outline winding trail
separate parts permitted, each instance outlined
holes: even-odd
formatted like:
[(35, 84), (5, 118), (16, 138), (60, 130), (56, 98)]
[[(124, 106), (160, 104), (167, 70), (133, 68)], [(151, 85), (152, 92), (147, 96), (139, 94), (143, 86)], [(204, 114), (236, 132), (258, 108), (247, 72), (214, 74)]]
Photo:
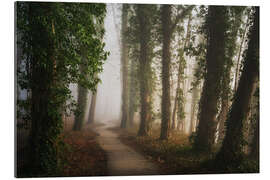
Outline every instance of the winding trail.
[(107, 129), (111, 126), (100, 126), (94, 129), (100, 136), (97, 137), (97, 141), (101, 146), (107, 153), (108, 157), (108, 175), (119, 175), (117, 176), (124, 175), (155, 175), (159, 174), (157, 165), (156, 165), (152, 163), (140, 154), (134, 150), (130, 147), (123, 144), (118, 137), (118, 135), (114, 132)]

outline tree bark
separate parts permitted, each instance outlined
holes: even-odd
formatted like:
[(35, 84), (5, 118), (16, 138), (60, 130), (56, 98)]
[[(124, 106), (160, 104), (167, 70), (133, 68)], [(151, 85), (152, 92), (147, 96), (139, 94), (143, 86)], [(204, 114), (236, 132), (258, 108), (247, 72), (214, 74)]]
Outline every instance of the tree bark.
[(139, 37), (140, 41), (140, 54), (139, 67), (140, 89), (140, 94), (141, 108), (140, 113), (141, 113), (139, 130), (138, 132), (138, 136), (146, 136), (148, 132), (147, 131), (147, 124), (150, 120), (150, 91), (149, 87), (151, 64), (150, 51), (151, 51), (149, 43), (151, 37), (150, 18), (148, 10), (148, 5), (138, 5), (137, 8), (137, 16), (139, 23), (139, 27), (140, 33)]
[(225, 43), (226, 21), (225, 19), (226, 15), (226, 7), (218, 6), (210, 6), (208, 11), (208, 15), (207, 19), (208, 23), (208, 35), (209, 41), (207, 49), (206, 64), (207, 72), (201, 99), (201, 112), (199, 112), (199, 119), (198, 132), (195, 141), (194, 147), (203, 151), (212, 151), (212, 147), (214, 140), (216, 119), (217, 107), (218, 100), (220, 93), (220, 81), (222, 77), (222, 73), (224, 65), (225, 49)]
[(92, 94), (92, 95), (90, 107), (88, 119), (87, 124), (91, 124), (95, 122), (95, 111), (96, 105), (97, 91), (93, 93)]
[(239, 163), (241, 163), (243, 156), (242, 148), (243, 146), (243, 124), (246, 119), (247, 113), (249, 109), (253, 88), (259, 73), (259, 7), (254, 7), (255, 11), (253, 19), (253, 25), (250, 29), (248, 47), (247, 53), (245, 58), (243, 70), (235, 96), (229, 116), (227, 120), (226, 133), (221, 149), (216, 157), (216, 162), (222, 164), (226, 167), (227, 166), (233, 166), (238, 167)]
[(168, 139), (169, 133), (168, 135), (169, 124), (171, 116), (170, 107), (171, 107), (170, 98), (170, 71), (171, 55), (170, 48), (172, 32), (171, 25), (172, 27), (171, 16), (171, 6), (169, 5), (163, 5), (161, 10), (162, 28), (163, 45), (162, 50), (162, 103), (161, 107), (162, 107), (161, 111), (162, 115), (161, 129), (160, 138), (162, 140), (164, 140)]
[(122, 11), (122, 27), (121, 32), (122, 30), (121, 37), (121, 47), (122, 45), (121, 52), (121, 63), (122, 81), (122, 116), (120, 128), (126, 128), (127, 126), (129, 112), (128, 114), (129, 107), (128, 109), (129, 102), (128, 104), (128, 52), (126, 40), (126, 36), (125, 34), (127, 30), (127, 20), (128, 6), (127, 4), (123, 4)]
[(194, 87), (193, 86), (192, 92), (192, 96), (191, 109), (190, 124), (191, 122), (190, 127), (190, 135), (195, 129), (195, 122), (196, 118), (195, 117), (196, 107), (198, 103), (199, 91), (198, 85)]
[(136, 69), (137, 63), (136, 64), (134, 59), (132, 62), (131, 60), (130, 71), (130, 78), (129, 87), (130, 85), (129, 92), (129, 113), (128, 117), (129, 117), (128, 125), (131, 127), (133, 126), (134, 122), (134, 115), (137, 108), (137, 102), (136, 97), (138, 97), (137, 90), (137, 85), (136, 81), (137, 71)]
[(78, 104), (77, 111), (75, 115), (75, 121), (73, 126), (73, 130), (76, 131), (80, 131), (82, 129), (84, 121), (85, 109), (86, 105), (87, 89), (86, 89), (83, 87), (79, 85), (78, 86)]

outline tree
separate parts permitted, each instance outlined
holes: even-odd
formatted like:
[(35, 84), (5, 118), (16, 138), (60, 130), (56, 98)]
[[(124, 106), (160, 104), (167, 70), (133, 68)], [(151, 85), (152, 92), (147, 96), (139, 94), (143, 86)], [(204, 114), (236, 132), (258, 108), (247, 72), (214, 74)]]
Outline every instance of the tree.
[(137, 5), (136, 8), (137, 21), (138, 21), (139, 38), (140, 50), (139, 48), (140, 53), (139, 62), (139, 75), (140, 83), (139, 81), (140, 91), (140, 102), (141, 106), (140, 111), (141, 116), (140, 125), (138, 133), (138, 136), (143, 136), (147, 135), (147, 131), (148, 131), (147, 125), (151, 119), (151, 92), (150, 87), (151, 81), (150, 83), (151, 75), (151, 64), (153, 49), (151, 43), (152, 43), (151, 36), (152, 32), (151, 32), (153, 17), (156, 7), (155, 5)]
[(214, 142), (215, 127), (217, 110), (217, 105), (221, 90), (220, 83), (222, 76), (224, 64), (225, 48), (225, 38), (227, 27), (226, 19), (227, 13), (227, 8), (223, 6), (210, 6), (208, 12), (206, 21), (208, 36), (208, 42), (206, 60), (206, 67), (207, 71), (204, 83), (203, 90), (201, 97), (200, 104), (201, 108), (199, 114), (199, 121), (197, 133), (194, 144), (194, 148), (199, 149), (203, 151), (212, 151), (212, 146)]
[[(24, 2), (17, 2), (17, 21), (18, 33), (22, 35), (20, 42), (26, 62), (29, 66), (29, 73), (22, 72), (18, 72), (18, 82), (21, 88), (31, 91), (31, 96), (29, 105), (30, 114), (27, 114), (31, 122), (29, 149), (30, 164), (33, 175), (40, 176), (45, 174), (48, 176), (55, 175), (62, 164), (60, 157), (63, 144), (61, 140), (62, 122), (61, 116), (66, 107), (65, 103), (72, 97), (69, 88), (69, 83), (78, 83), (84, 87), (93, 90), (96, 85), (100, 80), (92, 75), (102, 70), (102, 65), (107, 57), (108, 53), (103, 50), (105, 44), (98, 38), (104, 34), (104, 28), (101, 32), (96, 30), (95, 22), (102, 23), (106, 12), (105, 4), (90, 4), (56, 3)], [(83, 64), (86, 69), (86, 73), (90, 78), (81, 75), (79, 69)], [(83, 46), (87, 50), (84, 55), (87, 59), (83, 60), (81, 51)]]
[(218, 128), (218, 138), (220, 142), (223, 139), (224, 135), (224, 125), (229, 109), (229, 105), (231, 93), (230, 81), (231, 79), (231, 71), (233, 63), (233, 57), (235, 56), (236, 52), (236, 44), (237, 36), (239, 31), (239, 27), (241, 24), (241, 20), (243, 16), (243, 13), (244, 7), (238, 6), (236, 7), (228, 7), (229, 13), (229, 17), (228, 22), (229, 26), (227, 34), (225, 41), (225, 59), (224, 69), (221, 81), (221, 109), (219, 114), (217, 118), (218, 124), (217, 122)]
[(170, 109), (170, 57), (170, 45), (172, 33), (171, 25), (172, 27), (171, 16), (171, 6), (169, 5), (163, 5), (162, 8), (161, 12), (162, 28), (162, 40), (163, 38), (162, 49), (162, 106), (161, 104), (162, 114), (161, 130), (160, 139), (164, 140), (168, 138), (168, 131), (171, 114)]
[(168, 139), (169, 134), (169, 125), (171, 118), (171, 112), (170, 91), (170, 77), (171, 55), (170, 48), (172, 36), (176, 26), (180, 19), (181, 19), (187, 15), (193, 7), (194, 6), (189, 6), (188, 8), (184, 8), (181, 12), (182, 13), (178, 13), (174, 20), (174, 22), (172, 22), (172, 9), (171, 5), (162, 5), (161, 10), (161, 24), (162, 46), (162, 95), (161, 110), (162, 118), (161, 125), (160, 140), (164, 140)]
[(187, 46), (187, 44), (190, 38), (190, 29), (192, 16), (190, 14), (189, 17), (187, 27), (187, 31), (186, 36), (184, 41), (183, 50), (179, 50), (180, 52), (178, 72), (177, 83), (176, 94), (174, 102), (173, 112), (172, 117), (172, 129), (175, 129), (176, 125), (175, 118), (176, 120), (176, 110), (177, 112), (179, 102), (178, 101), (180, 93), (180, 84), (183, 74), (183, 72), (185, 64), (184, 55), (184, 51)]
[[(87, 98), (88, 90), (84, 87), (79, 84), (78, 83), (78, 87), (77, 91), (78, 93), (77, 104), (77, 108), (75, 112), (75, 116), (73, 128), (74, 131), (79, 131), (81, 130), (83, 126), (85, 113)], [(82, 63), (79, 67), (79, 70), (82, 75), (87, 77), (87, 70), (83, 64)], [(82, 59), (82, 61), (86, 61), (85, 55)], [(85, 50), (83, 50), (82, 52), (84, 55)]]
[(242, 150), (243, 144), (243, 124), (246, 119), (247, 114), (255, 82), (258, 77), (259, 71), (259, 7), (255, 7), (254, 10), (253, 20), (253, 24), (249, 31), (249, 35), (248, 48), (244, 60), (244, 65), (242, 74), (239, 83), (239, 85), (235, 94), (232, 106), (227, 121), (226, 130), (226, 134), (222, 146), (220, 150), (216, 156), (215, 162), (223, 167), (238, 167), (243, 159), (243, 154)]
[(121, 128), (126, 128), (128, 120), (128, 114), (129, 116), (128, 107), (129, 103), (128, 102), (128, 50), (126, 37), (127, 25), (127, 20), (129, 4), (123, 4), (122, 9), (122, 25), (121, 32), (122, 30), (121, 41), (121, 47), (122, 45), (121, 52), (121, 62), (122, 80), (122, 111)]

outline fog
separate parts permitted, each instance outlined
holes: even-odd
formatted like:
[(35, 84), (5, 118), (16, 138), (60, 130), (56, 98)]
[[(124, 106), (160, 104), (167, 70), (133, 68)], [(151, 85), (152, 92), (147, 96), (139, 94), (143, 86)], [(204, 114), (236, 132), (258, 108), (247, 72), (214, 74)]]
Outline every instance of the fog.
[[(104, 43), (105, 41), (105, 51), (111, 52), (110, 53), (103, 67), (103, 71), (99, 75), (100, 80), (101, 78), (101, 83), (98, 84), (97, 91), (97, 95), (95, 112), (94, 119), (97, 122), (103, 123), (108, 121), (112, 121), (116, 122), (120, 121), (121, 97), (121, 85), (120, 62), (120, 27), (120, 18), (121, 12), (118, 5), (108, 4), (106, 8), (107, 12), (106, 17), (104, 22), (105, 30)], [(84, 121), (88, 121), (87, 120), (89, 116), (89, 111), (91, 103), (92, 94), (90, 91), (87, 96), (87, 103), (86, 105)], [(70, 87), (74, 100), (77, 100), (77, 84), (71, 84)]]
[(104, 122), (114, 120), (120, 120), (121, 98), (121, 89), (120, 60), (119, 31), (114, 23), (120, 24), (120, 19), (118, 18), (120, 13), (119, 9), (112, 7), (116, 5), (108, 4), (107, 7), (107, 14), (105, 20), (105, 35), (104, 42), (106, 43), (105, 50), (111, 52), (107, 59), (103, 67), (104, 69), (102, 73), (100, 74), (100, 78), (102, 82), (98, 85), (97, 96), (97, 102), (96, 107), (95, 120), (100, 122)]

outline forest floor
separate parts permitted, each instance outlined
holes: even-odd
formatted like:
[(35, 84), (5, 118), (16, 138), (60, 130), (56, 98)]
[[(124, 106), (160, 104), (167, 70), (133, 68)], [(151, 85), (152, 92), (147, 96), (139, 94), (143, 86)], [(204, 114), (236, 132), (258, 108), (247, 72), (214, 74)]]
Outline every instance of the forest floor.
[(125, 130), (117, 127), (113, 127), (115, 128), (110, 128), (110, 130), (118, 134), (119, 138), (121, 142), (131, 147), (138, 152), (144, 155), (150, 161), (158, 166), (160, 170), (159, 174), (167, 175), (170, 174), (199, 174), (210, 173), (208, 170), (200, 168), (200, 163), (210, 157), (208, 155), (195, 153), (193, 152), (189, 143), (188, 136), (183, 135), (175, 135), (171, 137), (168, 141), (164, 141), (158, 140), (157, 132), (153, 132), (150, 136), (146, 137), (137, 137), (136, 131), (129, 129)]
[(178, 131), (174, 131), (170, 133), (170, 138), (166, 141), (159, 140), (159, 129), (154, 127), (149, 136), (145, 137), (137, 137), (137, 128), (128, 129), (122, 129), (118, 127), (114, 127), (109, 129), (117, 134), (122, 143), (132, 148), (158, 166), (160, 171), (159, 174), (167, 175), (171, 174), (206, 174), (229, 173), (254, 173), (258, 172), (258, 168), (253, 162), (248, 160), (238, 169), (234, 169), (224, 170), (220, 168), (218, 164), (211, 164), (215, 154), (205, 153), (198, 152), (193, 149), (190, 143), (190, 137)]
[(84, 127), (81, 131), (70, 131), (68, 126), (64, 134), (64, 141), (67, 146), (65, 154), (65, 165), (62, 174), (59, 176), (103, 176), (108, 174), (107, 169), (107, 155), (105, 151), (101, 147), (97, 141), (97, 137), (100, 135), (92, 130), (92, 129), (103, 125), (99, 124), (95, 124), (93, 125), (88, 125)]

